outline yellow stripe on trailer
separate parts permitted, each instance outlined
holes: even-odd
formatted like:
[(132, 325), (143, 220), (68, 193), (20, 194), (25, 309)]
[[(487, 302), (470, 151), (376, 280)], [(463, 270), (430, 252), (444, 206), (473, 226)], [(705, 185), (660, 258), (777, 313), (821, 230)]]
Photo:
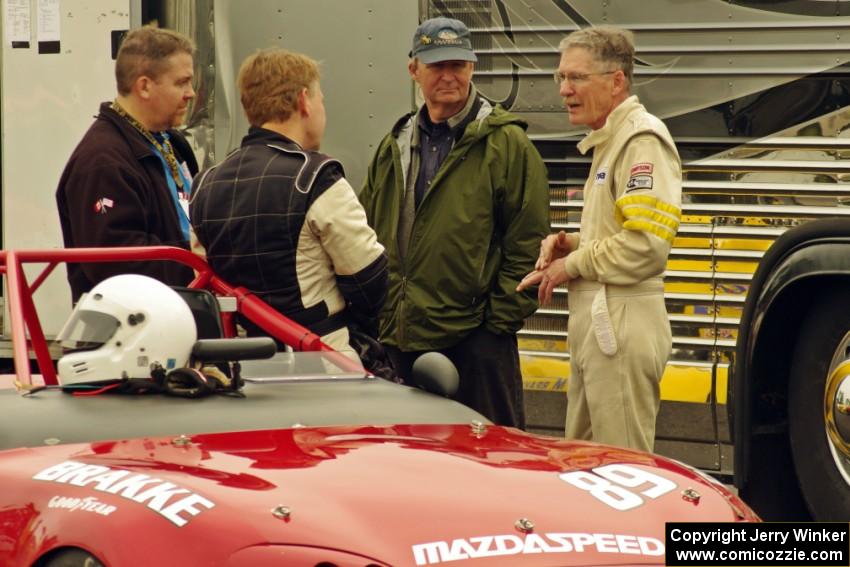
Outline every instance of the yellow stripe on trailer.
[(569, 359), (540, 356), (530, 356), (522, 355), (520, 359), (524, 390), (547, 391), (559, 391), (566, 392), (570, 373)]
[[(661, 400), (666, 401), (701, 403), (707, 403), (710, 398), (712, 382), (712, 370), (708, 367), (697, 367), (673, 363), (668, 365), (661, 380)], [(544, 355), (522, 355), (520, 358), (524, 390), (566, 392), (570, 375), (569, 360), (562, 358), (547, 357)], [(725, 367), (718, 367), (717, 372), (717, 391), (718, 403), (725, 404), (727, 399), (728, 373)]]

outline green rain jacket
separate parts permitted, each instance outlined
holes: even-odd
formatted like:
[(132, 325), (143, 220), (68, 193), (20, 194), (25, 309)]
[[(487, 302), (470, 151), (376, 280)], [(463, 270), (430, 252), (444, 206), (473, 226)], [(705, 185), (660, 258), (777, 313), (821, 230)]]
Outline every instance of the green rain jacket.
[(549, 196), (546, 172), (542, 159), (525, 134), (526, 123), (498, 106), (485, 102), (447, 156), (415, 214), (406, 256), (401, 259), (396, 238), (411, 156), (412, 136), (417, 125), (415, 113), (403, 117), (382, 141), (370, 165), (365, 185), (359, 196), (368, 219), (388, 253), (390, 278), (388, 295), (379, 320), (379, 339), (404, 351), (435, 350), (454, 345), (483, 323), (488, 331), (500, 334), (516, 334), (525, 318), (537, 310), (536, 291), (515, 292), (518, 282), (534, 268), (541, 240), (549, 233)]

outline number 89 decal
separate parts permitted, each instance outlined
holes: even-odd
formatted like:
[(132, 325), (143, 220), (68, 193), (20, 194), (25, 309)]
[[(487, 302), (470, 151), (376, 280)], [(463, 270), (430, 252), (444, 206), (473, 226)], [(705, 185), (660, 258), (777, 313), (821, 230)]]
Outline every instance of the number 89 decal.
[(641, 506), (644, 502), (643, 497), (654, 499), (676, 488), (676, 484), (667, 479), (631, 466), (619, 464), (613, 464), (595, 468), (590, 471), (576, 471), (564, 473), (558, 476), (564, 481), (582, 490), (588, 491), (591, 495), (612, 508), (623, 511)]

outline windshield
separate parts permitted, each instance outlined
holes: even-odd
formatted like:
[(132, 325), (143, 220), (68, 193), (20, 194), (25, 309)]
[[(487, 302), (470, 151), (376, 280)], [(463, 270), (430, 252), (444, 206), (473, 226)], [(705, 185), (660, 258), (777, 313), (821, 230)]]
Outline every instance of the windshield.
[(246, 360), (241, 362), (243, 378), (248, 382), (261, 383), (278, 382), (353, 379), (362, 379), (368, 374), (357, 359), (357, 365), (361, 370), (342, 369), (340, 365), (335, 363), (331, 357), (342, 354), (337, 352), (331, 353), (315, 352), (278, 352), (272, 358), (261, 360)]
[(113, 316), (101, 312), (82, 309), (75, 309), (56, 338), (64, 348), (72, 350), (90, 350), (98, 348), (107, 342), (115, 333), (120, 325), (118, 319)]

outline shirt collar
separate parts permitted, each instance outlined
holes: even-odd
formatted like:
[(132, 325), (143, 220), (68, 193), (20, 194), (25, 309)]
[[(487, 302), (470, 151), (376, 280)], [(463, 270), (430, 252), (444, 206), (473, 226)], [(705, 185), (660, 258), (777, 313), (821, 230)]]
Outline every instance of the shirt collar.
[(435, 129), (447, 126), (449, 130), (453, 131), (462, 124), (464, 124), (472, 109), (478, 96), (477, 90), (474, 84), (470, 83), (469, 95), (464, 106), (460, 111), (443, 122), (437, 123), (433, 123), (428, 115), (427, 106), (423, 105), (418, 114), (418, 124), (421, 129), (430, 135), (433, 135)]
[(253, 144), (259, 144), (278, 143), (282, 142), (296, 145), (300, 151), (302, 149), (299, 144), (287, 137), (281, 134), (265, 128), (254, 126), (250, 126), (248, 133), (242, 140), (242, 145)]
[(585, 136), (579, 143), (577, 147), (583, 155), (592, 148), (608, 140), (620, 126), (630, 112), (640, 105), (636, 95), (631, 95), (617, 106), (608, 116), (603, 127), (592, 131)]

